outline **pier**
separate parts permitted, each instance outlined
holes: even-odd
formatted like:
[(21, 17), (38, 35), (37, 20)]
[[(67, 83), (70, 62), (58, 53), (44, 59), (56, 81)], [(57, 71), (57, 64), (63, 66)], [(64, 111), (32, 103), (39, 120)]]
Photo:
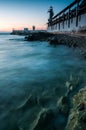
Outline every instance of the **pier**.
[(85, 31), (86, 33), (86, 0), (76, 0), (73, 2), (65, 8), (60, 12), (55, 15), (51, 17), (52, 10), (50, 8), (49, 14), (50, 12), (50, 16), (48, 20), (48, 21), (47, 25), (48, 23), (48, 31), (51, 32), (81, 32)]

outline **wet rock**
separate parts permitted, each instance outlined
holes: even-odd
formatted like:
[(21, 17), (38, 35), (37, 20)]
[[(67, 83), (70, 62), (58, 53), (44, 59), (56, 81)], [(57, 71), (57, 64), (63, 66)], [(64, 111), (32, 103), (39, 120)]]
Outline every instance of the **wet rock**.
[(81, 123), (85, 123), (86, 126), (86, 110), (84, 111), (83, 112), (79, 114), (78, 121)]
[(16, 108), (14, 109), (17, 110), (21, 110), (25, 111), (26, 109), (31, 108), (38, 104), (38, 98), (36, 96), (30, 95), (25, 101)]
[(64, 115), (60, 114), (54, 109), (43, 109), (39, 114), (37, 118), (33, 123), (30, 130), (56, 130), (59, 129), (57, 130), (61, 129), (59, 130), (64, 130), (65, 125), (66, 123), (66, 119)]
[(52, 45), (56, 45), (60, 42), (58, 42), (58, 38), (55, 36), (48, 40), (50, 42), (48, 43)]
[(50, 102), (51, 98), (50, 96), (44, 96), (46, 97), (42, 96), (40, 97), (38, 97), (37, 103), (38, 105), (43, 107), (48, 106), (46, 105)]
[(81, 111), (85, 109), (85, 103), (83, 102), (81, 103), (77, 106), (77, 107), (79, 111)]
[(69, 98), (66, 96), (62, 96), (64, 97), (61, 97), (57, 103), (57, 107), (58, 107), (60, 113), (64, 114), (66, 117), (68, 115), (70, 108)]
[[(62, 45), (66, 45), (70, 47), (76, 48), (77, 47), (81, 48), (81, 47), (85, 48), (86, 46), (86, 39), (83, 37), (78, 37), (80, 36), (77, 37), (65, 34), (58, 34), (56, 35), (55, 33), (55, 36), (52, 36), (54, 37), (49, 40), (49, 44), (54, 45), (60, 45), (58, 44)], [(85, 56), (86, 58), (86, 55)]]
[(46, 32), (39, 32), (41, 31), (37, 32), (31, 33), (26, 37), (25, 36), (25, 40), (30, 41), (47, 41), (48, 39), (49, 38), (53, 36), (53, 34)]
[[(77, 47), (82, 48), (80, 47), (85, 48), (86, 48), (86, 41), (85, 37), (81, 37), (79, 36), (75, 37), (73, 34), (73, 36), (66, 34), (53, 34), (48, 32), (44, 32), (38, 31), (39, 32), (29, 33), (29, 35), (25, 37), (25, 40), (28, 41), (48, 41), (50, 45), (66, 45), (70, 47), (76, 48)], [(86, 58), (86, 53), (83, 54), (84, 58)]]
[(73, 77), (71, 74), (69, 81), (66, 81), (66, 84), (65, 84), (67, 88), (67, 93), (66, 94), (67, 96), (72, 93), (76, 88), (77, 90), (77, 86), (78, 86), (80, 81), (79, 77), (75, 76), (77, 77)]
[(68, 122), (66, 128), (66, 130), (86, 130), (86, 87), (85, 87), (79, 91), (73, 98), (73, 107), (70, 111), (70, 116), (69, 114)]
[[(53, 127), (52, 124), (53, 120), (55, 116), (54, 112), (51, 110), (44, 110), (46, 109), (42, 110), (39, 114), (37, 118), (32, 125), (32, 126), (31, 130), (48, 130), (48, 129)], [(53, 129), (52, 128), (52, 130), (53, 130)]]

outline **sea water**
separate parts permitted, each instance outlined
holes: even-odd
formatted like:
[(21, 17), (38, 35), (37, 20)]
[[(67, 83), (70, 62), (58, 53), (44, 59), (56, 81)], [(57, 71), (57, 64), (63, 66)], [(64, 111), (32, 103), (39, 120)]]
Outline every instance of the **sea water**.
[[(33, 123), (37, 116), (40, 111), (45, 108), (56, 108), (56, 104), (59, 98), (65, 94), (67, 90), (66, 85), (65, 86), (66, 81), (70, 80), (71, 75), (76, 78), (79, 77), (80, 79), (80, 86), (83, 87), (86, 85), (86, 80), (85, 76), (86, 72), (86, 60), (80, 56), (78, 49), (68, 48), (70, 47), (59, 45), (61, 46), (52, 46), (50, 45), (46, 42), (34, 41), (36, 42), (29, 42), (24, 40), (24, 36), (20, 36), (5, 34), (1, 34), (0, 37), (0, 130), (15, 130), (19, 129), (26, 130), (30, 130), (30, 127)], [(30, 104), (29, 106), (28, 100), (31, 100)], [(37, 104), (33, 102), (38, 102), (39, 104), (38, 106)], [(36, 101), (34, 100), (37, 99)]]

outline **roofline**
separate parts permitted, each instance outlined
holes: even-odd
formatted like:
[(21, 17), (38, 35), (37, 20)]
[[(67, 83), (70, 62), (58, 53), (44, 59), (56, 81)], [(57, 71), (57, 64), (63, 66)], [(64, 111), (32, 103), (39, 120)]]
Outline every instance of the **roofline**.
[(65, 8), (52, 18), (53, 19), (54, 19), (58, 16), (64, 12), (68, 9), (70, 8), (78, 2), (82, 1), (80, 0), (76, 0), (73, 2)]

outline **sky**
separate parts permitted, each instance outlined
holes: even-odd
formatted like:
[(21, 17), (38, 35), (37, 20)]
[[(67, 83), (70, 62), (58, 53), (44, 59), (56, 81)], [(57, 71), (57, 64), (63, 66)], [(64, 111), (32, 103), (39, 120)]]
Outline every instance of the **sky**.
[(47, 25), (46, 23), (47, 23), (49, 16), (49, 14), (47, 13), (50, 6), (53, 6), (54, 14), (54, 15), (58, 13), (68, 5), (74, 1), (75, 0), (0, 0), (0, 31), (11, 31), (13, 29), (21, 29), (25, 28), (32, 29), (33, 24), (36, 28), (37, 29), (46, 29)]

